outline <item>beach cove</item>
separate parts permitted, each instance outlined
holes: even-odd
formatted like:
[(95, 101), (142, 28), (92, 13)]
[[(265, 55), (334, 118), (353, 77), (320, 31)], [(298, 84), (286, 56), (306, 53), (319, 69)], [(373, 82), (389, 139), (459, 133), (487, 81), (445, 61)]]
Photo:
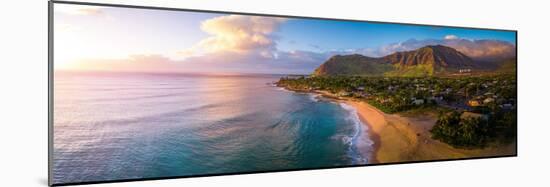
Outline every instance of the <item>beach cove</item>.
[(385, 113), (364, 101), (349, 97), (341, 97), (326, 91), (316, 90), (312, 91), (291, 89), (290, 90), (298, 92), (304, 92), (318, 94), (322, 97), (354, 107), (362, 123), (368, 130), (370, 140), (374, 143), (372, 147), (373, 148), (369, 164), (375, 164), (394, 163), (418, 161), (443, 160), (467, 158), (489, 157), (515, 154), (516, 150), (516, 145), (515, 143), (504, 146), (494, 147), (488, 147), (480, 149), (465, 149), (455, 148), (447, 144), (431, 138), (430, 130), (435, 124), (437, 120), (437, 116), (433, 115), (425, 115), (417, 117), (411, 117), (401, 114), (389, 114)]
[(368, 164), (372, 150), (368, 135), (353, 107), (336, 102), (320, 101), (311, 94), (296, 93), (266, 84), (280, 79), (279, 75), (224, 75), (117, 73), (93, 73), (57, 72), (56, 77), (56, 96), (63, 99), (56, 103), (55, 126), (54, 181), (58, 183), (175, 176), (298, 169), (307, 169)]

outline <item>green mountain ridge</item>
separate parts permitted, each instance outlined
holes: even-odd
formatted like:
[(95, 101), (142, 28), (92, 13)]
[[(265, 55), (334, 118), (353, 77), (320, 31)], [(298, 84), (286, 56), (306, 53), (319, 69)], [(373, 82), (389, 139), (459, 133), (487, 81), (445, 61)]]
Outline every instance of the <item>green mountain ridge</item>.
[(367, 57), (362, 55), (356, 54), (351, 55), (336, 55), (330, 58), (324, 63), (317, 68), (314, 72), (314, 75), (382, 75), (386, 72), (394, 69), (391, 64), (383, 63), (382, 59)]
[(408, 77), (415, 76), (431, 76), (444, 75), (463, 72), (479, 71), (484, 70), (500, 68), (505, 62), (482, 63), (476, 62), (466, 55), (450, 47), (439, 45), (430, 45), (411, 51), (397, 52), (383, 57), (377, 58), (369, 57), (357, 54), (347, 55), (336, 55), (330, 58), (324, 63), (319, 66), (313, 73), (314, 76), (356, 75), (357, 76), (404, 76)]

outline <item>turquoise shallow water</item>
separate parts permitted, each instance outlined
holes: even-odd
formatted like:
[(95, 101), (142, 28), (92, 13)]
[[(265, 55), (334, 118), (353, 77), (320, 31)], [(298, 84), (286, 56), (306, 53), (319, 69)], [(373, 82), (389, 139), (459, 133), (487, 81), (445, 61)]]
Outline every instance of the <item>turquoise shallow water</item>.
[(101, 73), (78, 73), (56, 72), (54, 88), (54, 156), (53, 171), (54, 183), (64, 183), (195, 175), (312, 168), (363, 164), (367, 163), (371, 148), (364, 125), (360, 124), (354, 109), (346, 105), (332, 102), (310, 94), (295, 93), (267, 84), (278, 80), (280, 76), (264, 75), (220, 75)]

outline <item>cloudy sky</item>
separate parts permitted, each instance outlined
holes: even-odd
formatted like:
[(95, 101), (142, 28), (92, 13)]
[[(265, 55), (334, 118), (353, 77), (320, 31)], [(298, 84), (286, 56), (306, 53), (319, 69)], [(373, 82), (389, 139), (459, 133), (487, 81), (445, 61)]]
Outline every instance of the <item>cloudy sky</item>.
[(221, 72), (244, 73), (309, 73), (332, 55), (356, 53), (374, 57), (379, 57), (398, 51), (413, 50), (426, 45), (440, 44), (453, 47), (475, 59), (482, 60), (493, 60), (515, 56), (515, 32), (408, 25), (324, 20), (251, 16), (206, 13), (174, 11), (54, 4), (54, 62), (56, 70), (121, 71), (156, 72)]

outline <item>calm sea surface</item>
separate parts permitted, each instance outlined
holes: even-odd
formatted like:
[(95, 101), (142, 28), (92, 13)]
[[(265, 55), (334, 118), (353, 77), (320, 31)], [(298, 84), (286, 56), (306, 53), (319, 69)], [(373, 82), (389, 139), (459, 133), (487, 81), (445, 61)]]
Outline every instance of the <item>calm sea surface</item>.
[(372, 142), (368, 140), (366, 130), (359, 120), (353, 107), (328, 101), (311, 94), (294, 93), (266, 84), (278, 80), (280, 76), (258, 75), (222, 76), (218, 75), (111, 73), (78, 73), (56, 72), (54, 87), (54, 155), (53, 171), (54, 183), (62, 183), (195, 175), (310, 168), (367, 164)]

